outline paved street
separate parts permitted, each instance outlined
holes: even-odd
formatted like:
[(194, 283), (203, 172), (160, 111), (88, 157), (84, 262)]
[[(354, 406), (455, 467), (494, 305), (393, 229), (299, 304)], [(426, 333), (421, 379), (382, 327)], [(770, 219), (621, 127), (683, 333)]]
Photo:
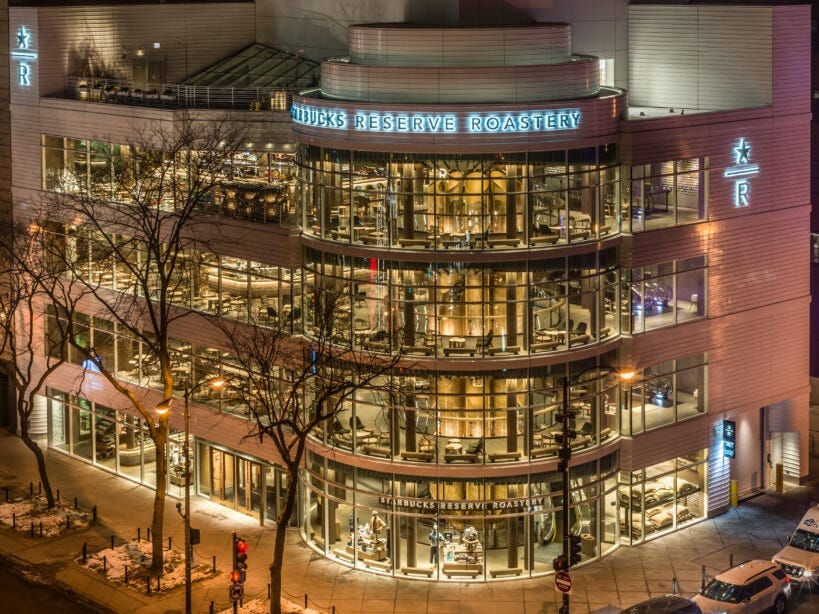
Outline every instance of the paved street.
[[(624, 607), (653, 595), (670, 592), (676, 576), (679, 592), (691, 596), (699, 589), (703, 564), (709, 577), (727, 567), (732, 552), (735, 562), (751, 558), (769, 558), (780, 548), (808, 505), (819, 500), (819, 482), (781, 494), (764, 494), (742, 503), (738, 509), (638, 547), (621, 547), (606, 558), (573, 571), (572, 614), (590, 613), (609, 605)], [(305, 546), (295, 531), (289, 534), (284, 589), (299, 601), (307, 594), (313, 607), (335, 605), (337, 614), (420, 613), (434, 614), (522, 612), (528, 614), (555, 613), (559, 604), (552, 577), (487, 583), (436, 583), (418, 580), (394, 579), (349, 569), (321, 557)], [(115, 612), (168, 613), (181, 611), (184, 599), (181, 590), (157, 597), (110, 585), (103, 577), (74, 563), (84, 541), (99, 550), (113, 533), (118, 541), (135, 537), (136, 527), (149, 524), (152, 495), (150, 490), (51, 451), (48, 456), (50, 475), (64, 497), (78, 497), (84, 506), (99, 505), (100, 524), (85, 532), (42, 543), (0, 530), (0, 552), (33, 564), (65, 586), (93, 596), (95, 600)], [(230, 533), (238, 531), (250, 541), (248, 598), (266, 595), (266, 566), (272, 551), (273, 531), (258, 526), (258, 521), (201, 498), (193, 498), (192, 524), (202, 530), (202, 542), (197, 553), (208, 561), (214, 555), (221, 571), (230, 567)], [(0, 432), (0, 486), (26, 485), (36, 477), (30, 454), (16, 437)], [(224, 572), (213, 579), (194, 584), (193, 599), (195, 612), (207, 612), (212, 600), (217, 611), (228, 606), (227, 581)], [(799, 593), (790, 612), (819, 612), (819, 589)], [(166, 514), (167, 531), (174, 541), (182, 540), (182, 524), (174, 508), (176, 501), (169, 499)]]

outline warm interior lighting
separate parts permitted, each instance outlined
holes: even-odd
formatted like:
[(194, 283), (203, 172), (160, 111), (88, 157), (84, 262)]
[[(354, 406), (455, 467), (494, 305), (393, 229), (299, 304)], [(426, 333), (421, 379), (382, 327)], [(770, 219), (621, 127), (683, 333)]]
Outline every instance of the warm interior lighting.
[(226, 385), (226, 380), (220, 378), (215, 380), (210, 383), (210, 386), (214, 388), (219, 389)]
[(631, 381), (634, 377), (636, 372), (632, 371), (624, 371), (626, 372), (622, 372), (618, 373), (619, 378), (624, 381), (627, 382)]

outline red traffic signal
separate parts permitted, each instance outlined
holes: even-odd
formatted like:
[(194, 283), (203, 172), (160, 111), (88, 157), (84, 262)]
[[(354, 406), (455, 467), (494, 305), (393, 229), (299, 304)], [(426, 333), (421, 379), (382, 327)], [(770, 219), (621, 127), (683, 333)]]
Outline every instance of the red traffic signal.
[[(234, 569), (236, 571), (243, 572), (247, 569), (248, 547), (247, 541), (241, 538), (234, 537), (233, 547)], [(242, 578), (237, 581), (242, 582), (244, 581), (244, 573), (241, 573)]]
[(242, 572), (234, 569), (230, 572), (229, 576), (230, 580), (233, 584), (237, 584), (241, 582), (242, 580)]

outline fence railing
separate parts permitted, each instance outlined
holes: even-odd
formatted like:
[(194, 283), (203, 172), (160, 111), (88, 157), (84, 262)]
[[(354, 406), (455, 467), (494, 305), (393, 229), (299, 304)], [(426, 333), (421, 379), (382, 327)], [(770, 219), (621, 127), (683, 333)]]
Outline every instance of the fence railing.
[(66, 98), (93, 102), (186, 109), (204, 109), (266, 111), (287, 111), (292, 103), (292, 99), (297, 90), (271, 87), (255, 88), (243, 88), (204, 86), (164, 83), (142, 83), (96, 78), (67, 76), (64, 94)]

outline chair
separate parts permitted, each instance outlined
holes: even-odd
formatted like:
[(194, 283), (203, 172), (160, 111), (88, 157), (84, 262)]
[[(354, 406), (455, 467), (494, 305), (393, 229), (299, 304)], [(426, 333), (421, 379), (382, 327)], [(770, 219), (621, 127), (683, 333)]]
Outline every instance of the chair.
[(387, 340), (388, 335), (386, 330), (380, 329), (370, 336), (370, 341), (377, 342), (383, 341)]
[(343, 426), (337, 415), (334, 420), (332, 429), (332, 433), (341, 435), (345, 434), (350, 433), (350, 429)]
[(475, 455), (479, 455), (483, 453), (484, 439), (480, 438), (476, 443), (472, 444), (467, 448), (466, 453), (467, 454)]
[(276, 318), (278, 314), (275, 308), (270, 306), (266, 306), (266, 312), (267, 318), (272, 320)]
[(368, 430), (358, 416), (350, 416), (350, 426), (352, 430), (359, 431)]
[(492, 341), (494, 334), (493, 330), (490, 330), (488, 334), (477, 340), (476, 347), (478, 349), (484, 350), (491, 347)]

